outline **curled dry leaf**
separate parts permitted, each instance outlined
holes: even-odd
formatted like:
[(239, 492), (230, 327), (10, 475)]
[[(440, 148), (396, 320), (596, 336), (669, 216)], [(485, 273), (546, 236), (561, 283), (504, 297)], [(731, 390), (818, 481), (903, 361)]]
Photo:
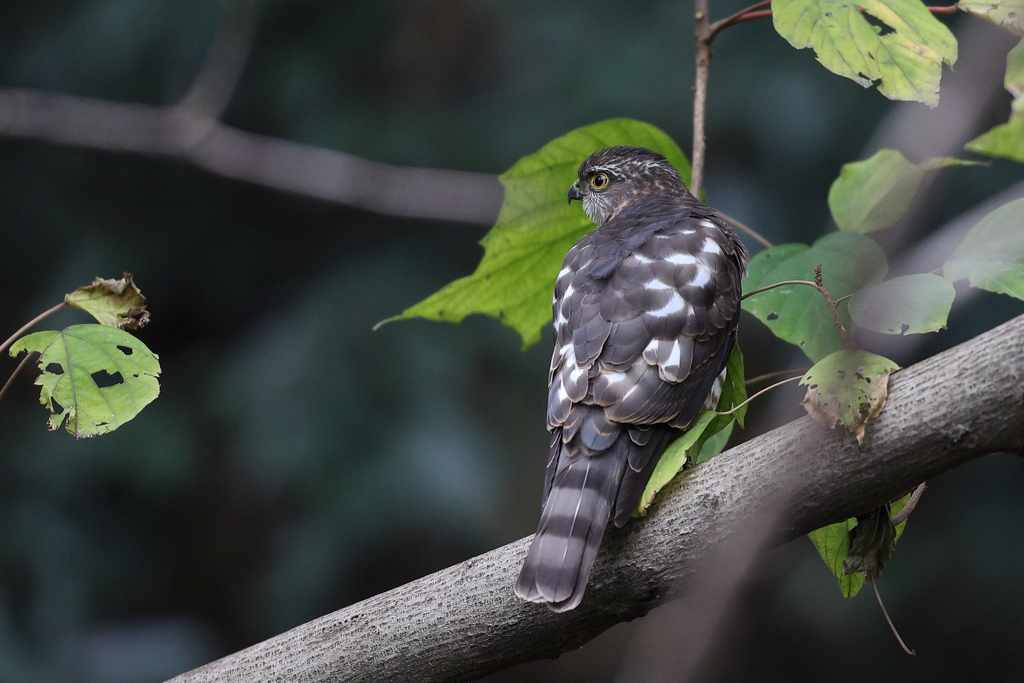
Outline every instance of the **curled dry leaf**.
[(96, 278), (91, 285), (78, 288), (65, 296), (65, 303), (91, 314), (100, 324), (123, 329), (139, 329), (149, 322), (150, 314), (145, 308), (145, 298), (134, 282), (131, 273), (124, 273), (124, 277), (119, 280)]
[(813, 419), (831, 429), (841, 424), (862, 443), (864, 437), (866, 422), (878, 416), (883, 409), (887, 396), (888, 376), (900, 367), (894, 362), (878, 355), (863, 351), (840, 350), (831, 354), (814, 365), (801, 380), (799, 384), (809, 386), (802, 404)]

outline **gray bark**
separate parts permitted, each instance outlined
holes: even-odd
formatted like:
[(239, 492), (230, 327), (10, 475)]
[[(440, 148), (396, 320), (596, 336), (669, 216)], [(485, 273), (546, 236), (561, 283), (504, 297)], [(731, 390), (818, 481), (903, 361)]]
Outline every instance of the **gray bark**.
[[(911, 489), (914, 485), (969, 460), (995, 451), (1021, 453), (1024, 437), (1024, 315), (955, 348), (899, 372), (891, 378), (889, 403), (879, 418), (869, 424), (863, 444), (844, 432), (827, 430), (805, 417), (743, 444), (684, 474), (669, 486), (648, 517), (608, 533), (583, 603), (564, 615), (516, 599), (511, 591), (530, 539), (521, 540), (338, 611), (173, 679), (175, 683), (218, 681), (467, 681), (524, 661), (556, 656), (583, 644), (616, 623), (644, 615), (657, 604), (691, 586), (708, 557), (720, 556), (729, 542), (767, 547), (870, 509)], [(763, 527), (765, 532), (751, 535), (749, 529)]]

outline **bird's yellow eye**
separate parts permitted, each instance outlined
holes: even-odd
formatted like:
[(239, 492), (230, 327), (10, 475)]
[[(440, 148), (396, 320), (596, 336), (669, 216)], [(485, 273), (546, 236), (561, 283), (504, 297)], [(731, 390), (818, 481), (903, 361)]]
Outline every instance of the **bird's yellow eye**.
[(590, 183), (595, 190), (601, 190), (607, 187), (610, 181), (609, 176), (605, 173), (597, 173), (591, 178)]

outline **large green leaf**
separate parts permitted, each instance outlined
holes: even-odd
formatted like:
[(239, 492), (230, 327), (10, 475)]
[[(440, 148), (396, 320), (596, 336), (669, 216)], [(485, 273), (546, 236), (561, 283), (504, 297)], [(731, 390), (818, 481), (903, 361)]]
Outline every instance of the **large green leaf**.
[(800, 381), (800, 385), (809, 387), (802, 403), (811, 417), (828, 428), (833, 428), (841, 424), (861, 442), (864, 438), (866, 422), (878, 416), (883, 408), (887, 398), (888, 378), (899, 366), (887, 358), (861, 350), (853, 351), (844, 349), (835, 352), (815, 364)]
[(958, 54), (956, 40), (947, 27), (937, 20), (919, 0), (772, 0), (773, 21), (777, 31), (797, 49), (813, 47), (820, 62), (831, 71), (851, 79), (866, 87), (877, 81), (880, 93), (891, 99), (919, 101), (937, 106), (942, 63), (955, 64)]
[(956, 4), (963, 10), (990, 21), (1018, 35), (1024, 35), (1024, 0), (964, 0)]
[(866, 233), (892, 226), (903, 216), (927, 171), (955, 165), (978, 165), (979, 162), (967, 161), (946, 157), (929, 159), (920, 164), (912, 164), (899, 151), (884, 148), (867, 160), (845, 164), (829, 190), (828, 201), (833, 218), (840, 229)]
[(159, 394), (158, 376), (161, 372), (158, 359), (141, 341), (121, 329), (97, 324), (84, 324), (69, 327), (61, 331), (41, 331), (22, 337), (11, 346), (10, 353), (13, 357), (25, 351), (39, 353), (38, 365), (42, 372), (35, 382), (41, 386), (40, 402), (51, 410), (48, 426), (55, 431), (67, 417), (66, 429), (77, 438), (86, 438), (111, 432), (134, 417)]
[(955, 289), (948, 280), (933, 274), (914, 274), (899, 277), (861, 290), (852, 297), (849, 303), (850, 316), (857, 326), (886, 334), (917, 334), (934, 332), (945, 328), (948, 317), (955, 295)]
[[(1013, 95), (1012, 112), (1008, 123), (998, 125), (980, 136), (968, 142), (965, 146), (967, 150), (982, 154), (1024, 162), (1024, 39), (1007, 55), (1007, 68), (1004, 80), (1005, 87)], [(1023, 8), (1019, 16), (1024, 16)]]
[[(859, 572), (847, 573), (847, 560), (849, 553), (850, 533), (858, 524), (856, 517), (812, 531), (808, 536), (826, 564), (837, 579), (844, 597), (850, 598), (855, 596), (865, 582), (865, 576)], [(891, 504), (890, 514), (894, 516), (901, 511), (909, 500), (911, 493)], [(906, 520), (895, 527), (895, 539), (899, 539), (906, 525)]]
[[(822, 264), (823, 283), (833, 299), (839, 299), (884, 276), (888, 266), (884, 252), (871, 238), (854, 232), (840, 232), (827, 235), (810, 247), (803, 244), (785, 244), (763, 251), (752, 259), (742, 288), (746, 293), (784, 280), (814, 280), (815, 265)], [(799, 346), (814, 363), (843, 347), (841, 335), (835, 326), (831, 311), (820, 293), (814, 288), (804, 285), (786, 285), (757, 294), (744, 300), (743, 307), (767, 325), (775, 335)]]
[(646, 147), (664, 154), (689, 183), (690, 166), (680, 149), (664, 132), (648, 124), (628, 119), (612, 119), (578, 129), (547, 144), (539, 151), (520, 160), (500, 178), (505, 190), (505, 198), (496, 224), (481, 242), (485, 250), (482, 261), (472, 275), (456, 281), (390, 320), (417, 317), (457, 323), (471, 313), (482, 313), (495, 317), (519, 332), (526, 347), (540, 340), (542, 326), (551, 318), (551, 297), (556, 276), (567, 252), (577, 240), (595, 227), (578, 205), (567, 206), (566, 193), (576, 177), (578, 166), (593, 152), (608, 146), (624, 144)]
[(943, 274), (950, 282), (966, 278), (975, 287), (1024, 299), (1024, 198), (1005, 204), (989, 214), (970, 230), (960, 245), (943, 267)]

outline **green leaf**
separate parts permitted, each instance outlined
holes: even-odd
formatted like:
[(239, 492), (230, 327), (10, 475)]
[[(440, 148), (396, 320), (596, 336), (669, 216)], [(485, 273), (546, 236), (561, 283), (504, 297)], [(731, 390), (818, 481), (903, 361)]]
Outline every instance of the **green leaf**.
[(149, 313), (145, 309), (145, 298), (133, 281), (131, 274), (125, 273), (123, 278), (119, 280), (95, 278), (91, 285), (79, 288), (65, 296), (65, 302), (69, 305), (91, 314), (100, 324), (120, 328), (138, 329), (149, 322)]
[[(857, 594), (865, 582), (865, 577), (861, 572), (847, 572), (851, 531), (858, 526), (857, 518), (851, 518), (843, 522), (839, 522), (813, 531), (808, 536), (829, 568), (837, 579), (844, 597), (851, 598)], [(894, 516), (902, 510), (912, 495), (908, 494), (890, 505), (890, 516)], [(906, 525), (905, 520), (895, 527), (896, 531), (894, 543), (901, 535)], [(891, 554), (891, 548), (886, 558)]]
[(158, 376), (161, 371), (157, 357), (142, 342), (123, 330), (97, 324), (84, 324), (69, 327), (61, 331), (46, 331), (33, 333), (18, 340), (11, 346), (10, 353), (12, 357), (26, 351), (39, 353), (38, 365), (42, 372), (35, 383), (41, 386), (40, 402), (52, 411), (47, 425), (51, 431), (58, 429), (66, 416), (66, 430), (77, 438), (86, 438), (110, 432), (133, 418), (159, 394)]
[(866, 288), (853, 295), (849, 303), (849, 312), (852, 320), (860, 327), (886, 334), (917, 334), (933, 332), (946, 328), (946, 323), (956, 291), (950, 282), (934, 274), (915, 274), (900, 277)]
[[(884, 276), (887, 266), (884, 251), (871, 239), (856, 232), (837, 232), (821, 238), (811, 247), (801, 244), (783, 244), (761, 252), (752, 259), (742, 288), (746, 293), (784, 280), (814, 280), (815, 265), (822, 264), (823, 283), (835, 300), (855, 292), (865, 285)], [(841, 335), (836, 328), (831, 311), (818, 290), (806, 285), (786, 285), (757, 294), (744, 300), (743, 308), (765, 323), (774, 334), (784, 340), (798, 345), (814, 363), (833, 352), (843, 348)]]
[(659, 491), (673, 479), (686, 463), (688, 451), (695, 445), (709, 424), (717, 415), (712, 411), (707, 411), (698, 415), (692, 424), (681, 436), (670, 443), (658, 463), (639, 501), (635, 515), (644, 515)]
[(951, 282), (967, 278), (972, 286), (990, 291), (1024, 299), (1024, 198), (1007, 203), (991, 212), (969, 231), (960, 245), (943, 267), (943, 276)]
[(1000, 124), (965, 144), (965, 150), (989, 156), (1008, 159), (1013, 161), (1024, 162), (1024, 114), (1012, 114), (1008, 123)]
[(847, 598), (852, 598), (858, 593), (864, 583), (864, 576), (860, 573), (847, 575), (842, 572), (849, 546), (849, 532), (857, 523), (855, 517), (845, 521), (826, 526), (811, 532), (808, 536), (824, 561), (826, 565), (838, 580), (842, 594)]
[(886, 228), (895, 224), (905, 213), (923, 178), (926, 171), (957, 165), (984, 165), (980, 162), (945, 157), (928, 159), (920, 164), (912, 164), (898, 151), (884, 148), (867, 160), (845, 164), (829, 190), (828, 201), (833, 218), (840, 229), (865, 233)]
[(831, 429), (841, 424), (861, 442), (864, 437), (866, 422), (878, 416), (883, 408), (887, 397), (888, 376), (900, 367), (892, 361), (881, 356), (864, 351), (852, 351), (844, 349), (833, 353), (817, 363), (806, 373), (799, 383), (809, 388), (802, 403), (811, 417), (821, 424)]
[(1001, 0), (997, 1), (975, 0), (965, 0), (957, 4), (961, 9), (991, 22), (1019, 35), (1024, 35), (1024, 0)]
[(733, 425), (737, 421), (742, 427), (746, 409), (746, 405), (729, 415), (719, 415), (715, 413), (729, 411), (746, 401), (745, 379), (742, 353), (737, 342), (734, 346), (727, 364), (726, 379), (715, 411), (707, 411), (699, 414), (690, 427), (669, 445), (659, 461), (640, 499), (635, 516), (644, 515), (658, 492), (673, 479), (678, 472), (682, 470), (688, 459), (695, 465), (709, 459), (723, 450), (731, 433)]
[[(1014, 97), (1011, 116), (1008, 123), (998, 125), (965, 145), (965, 149), (977, 153), (1024, 162), (1024, 39), (1007, 55), (1007, 67), (1004, 83), (1006, 88)], [(1021, 10), (1020, 16), (1024, 16), (1024, 10)]]
[(906, 160), (899, 151), (884, 148), (865, 161), (845, 164), (829, 191), (828, 202), (833, 218), (840, 230), (850, 230), (863, 233), (886, 228), (896, 223), (905, 212), (924, 177), (924, 169)]
[(937, 103), (942, 63), (953, 65), (957, 59), (957, 42), (950, 30), (932, 15), (920, 0), (772, 0), (773, 21), (777, 32), (798, 49), (813, 47), (820, 62), (832, 72), (849, 78), (866, 87), (877, 81), (880, 92), (890, 99), (920, 101), (934, 107)]
[(428, 298), (387, 321), (416, 317), (457, 323), (471, 313), (483, 313), (494, 317), (518, 331), (526, 347), (540, 340), (541, 329), (551, 318), (551, 297), (556, 276), (567, 252), (581, 236), (595, 227), (579, 207), (567, 205), (566, 193), (575, 179), (579, 165), (593, 152), (608, 146), (624, 144), (646, 147), (664, 154), (679, 171), (685, 182), (689, 182), (690, 166), (680, 149), (664, 132), (648, 124), (628, 119), (612, 119), (581, 128), (550, 142), (537, 152), (521, 159), (500, 178), (505, 190), (505, 198), (496, 224), (481, 242), (485, 250), (482, 260), (473, 275), (456, 280)]

